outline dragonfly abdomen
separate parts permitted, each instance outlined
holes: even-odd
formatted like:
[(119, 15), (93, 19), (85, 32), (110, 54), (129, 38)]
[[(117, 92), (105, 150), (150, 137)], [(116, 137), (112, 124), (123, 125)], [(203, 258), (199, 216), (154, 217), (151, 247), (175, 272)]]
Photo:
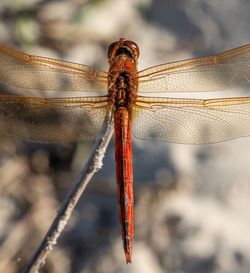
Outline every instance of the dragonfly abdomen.
[(123, 241), (123, 245), (126, 257), (127, 263), (131, 262), (132, 247), (134, 234), (134, 209), (133, 205), (134, 201), (133, 194), (133, 180), (132, 157), (132, 151), (131, 128), (131, 121), (128, 110), (124, 107), (119, 107), (121, 108), (116, 109), (114, 114), (115, 130), (115, 147), (116, 168), (117, 188), (119, 208), (119, 216)]

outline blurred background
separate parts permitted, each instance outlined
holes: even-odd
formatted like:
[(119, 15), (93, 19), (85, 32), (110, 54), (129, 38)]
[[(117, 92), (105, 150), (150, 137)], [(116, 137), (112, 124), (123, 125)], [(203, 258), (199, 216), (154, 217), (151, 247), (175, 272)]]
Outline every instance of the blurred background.
[[(110, 142), (102, 170), (96, 174), (82, 197), (66, 230), (40, 272), (67, 273), (109, 272), (200, 273), (212, 272), (217, 273), (240, 273), (249, 272), (250, 262), (250, 201), (250, 173), (249, 162), (250, 139), (244, 138), (213, 145), (180, 145), (134, 139), (135, 240), (132, 265), (126, 265), (121, 240), (117, 204), (114, 155), (114, 142)], [(140, 48), (139, 70), (162, 63), (212, 54), (250, 43), (250, 4), (249, 0), (188, 0), (91, 0), (52, 1), (44, 0), (1, 0), (0, 5), (0, 42), (25, 52), (85, 64), (107, 70), (107, 48), (110, 43), (122, 37), (134, 40)], [(93, 142), (81, 142), (72, 144), (50, 145), (29, 143), (1, 136), (0, 155), (0, 272), (11, 273), (20, 272), (32, 255), (49, 226), (60, 204), (90, 153)], [(221, 92), (220, 96), (234, 96), (244, 91), (235, 89), (229, 92)]]

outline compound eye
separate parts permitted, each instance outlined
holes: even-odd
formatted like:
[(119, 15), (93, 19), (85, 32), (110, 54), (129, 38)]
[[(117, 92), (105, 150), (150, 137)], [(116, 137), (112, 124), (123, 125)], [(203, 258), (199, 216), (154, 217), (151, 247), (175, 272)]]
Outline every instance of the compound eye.
[(139, 48), (137, 44), (135, 42), (131, 41), (127, 41), (127, 45), (132, 49), (134, 53), (137, 58), (139, 57)]
[(116, 47), (117, 43), (118, 42), (114, 42), (110, 44), (108, 48), (108, 58), (110, 58), (113, 52), (115, 47)]

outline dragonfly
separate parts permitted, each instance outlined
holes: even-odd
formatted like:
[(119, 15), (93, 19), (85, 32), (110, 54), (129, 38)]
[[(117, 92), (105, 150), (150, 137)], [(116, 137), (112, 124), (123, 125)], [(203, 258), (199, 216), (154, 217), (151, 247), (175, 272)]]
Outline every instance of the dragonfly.
[[(139, 139), (164, 141), (172, 143), (195, 144), (206, 144), (219, 142), (250, 135), (250, 97), (237, 97), (208, 99), (174, 98), (170, 97), (170, 93), (186, 92), (194, 93), (222, 90), (244, 85), (250, 82), (250, 44), (214, 55), (158, 65), (141, 71), (137, 71), (137, 63), (139, 55), (139, 49), (136, 42), (122, 38), (109, 45), (108, 58), (109, 70), (105, 72), (85, 65), (26, 54), (0, 44), (0, 81), (1, 85), (28, 90), (33, 89), (36, 96), (0, 95), (0, 130), (1, 134), (35, 142), (51, 143), (70, 142), (97, 138), (105, 119), (106, 113), (112, 111), (114, 119), (114, 126), (117, 191), (119, 207), (119, 217), (126, 261), (129, 264), (132, 260), (132, 252), (134, 233), (134, 208), (132, 154), (132, 135)], [(60, 96), (50, 97), (44, 96), (44, 91), (59, 91)], [(71, 97), (63, 96), (70, 91)], [(73, 95), (80, 91), (80, 96)]]

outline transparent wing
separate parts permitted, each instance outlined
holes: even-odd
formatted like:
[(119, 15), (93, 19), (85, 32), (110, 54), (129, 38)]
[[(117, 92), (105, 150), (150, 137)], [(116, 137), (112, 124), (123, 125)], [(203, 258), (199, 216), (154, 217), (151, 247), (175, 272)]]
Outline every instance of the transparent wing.
[(143, 93), (148, 92), (150, 93), (155, 92), (159, 93), (166, 92), (195, 92), (220, 90), (237, 86), (249, 83), (250, 79), (250, 45), (240, 47), (221, 53), (210, 56), (171, 63), (156, 66), (139, 72), (139, 82), (138, 91)]
[(250, 98), (236, 98), (214, 99), (201, 100), (197, 99), (175, 99), (153, 98), (139, 97), (133, 111), (133, 123), (132, 131), (134, 136), (141, 139), (148, 139), (164, 141), (176, 143), (193, 144), (203, 144), (219, 142), (250, 135)]
[(53, 142), (66, 142), (75, 141), (83, 139), (96, 139), (104, 121), (106, 113), (109, 107), (105, 96), (96, 98), (95, 97), (77, 98), (73, 98), (45, 99), (33, 97), (28, 97), (6, 96), (2, 95), (0, 98), (0, 134), (11, 136), (31, 141), (48, 143)]
[(28, 89), (46, 90), (65, 91), (82, 91), (89, 92), (93, 91), (98, 92), (103, 92), (107, 93), (107, 72), (102, 71), (91, 68), (91, 67), (79, 64), (62, 61), (54, 59), (29, 55), (12, 49), (0, 44), (0, 82), (6, 85)]

